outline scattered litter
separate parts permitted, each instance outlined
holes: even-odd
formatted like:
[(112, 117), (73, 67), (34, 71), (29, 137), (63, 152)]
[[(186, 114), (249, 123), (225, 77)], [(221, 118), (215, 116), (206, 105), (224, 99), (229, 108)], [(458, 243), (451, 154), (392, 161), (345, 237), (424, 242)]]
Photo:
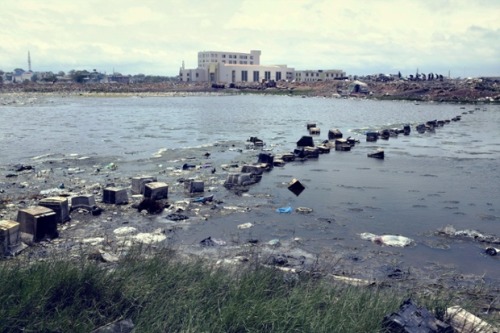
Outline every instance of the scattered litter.
[(438, 229), (438, 233), (444, 235), (454, 237), (463, 237), (470, 238), (476, 241), (485, 242), (495, 244), (500, 244), (500, 238), (496, 237), (492, 235), (487, 235), (480, 232), (476, 230), (468, 230), (470, 229), (462, 230), (457, 230), (451, 225), (449, 225), (439, 230)]
[(210, 236), (200, 241), (200, 245), (208, 247), (219, 246), (225, 246), (226, 244), (226, 242), (222, 240), (215, 239)]
[(452, 327), (436, 318), (430, 311), (423, 307), (418, 307), (411, 299), (407, 299), (400, 307), (399, 311), (384, 317), (382, 324), (385, 333), (419, 333), (423, 332), (430, 333), (453, 333), (454, 331)]
[(189, 217), (185, 215), (178, 213), (173, 213), (166, 216), (166, 219), (173, 221), (180, 221), (184, 220), (189, 219)]
[(108, 164), (105, 167), (105, 169), (112, 170), (113, 170), (113, 171), (117, 169), (119, 167), (114, 163), (112, 162)]
[(214, 197), (214, 195), (209, 195), (211, 196), (198, 197), (193, 199), (193, 202), (204, 203), (208, 202), (212, 202)]
[(408, 246), (413, 243), (413, 240), (409, 238), (403, 236), (395, 235), (377, 235), (370, 233), (361, 233), (360, 235), (361, 239), (368, 240), (378, 244), (383, 245), (398, 247), (403, 247)]
[(280, 243), (279, 239), (272, 239), (274, 240), (270, 240), (268, 243), (268, 245), (275, 247), (277, 247), (281, 246), (281, 241)]
[(276, 209), (276, 212), (281, 213), (291, 213), (292, 211), (292, 207), (290, 206), (286, 207), (283, 207)]
[(248, 229), (254, 226), (252, 223), (243, 223), (245, 224), (241, 224), (237, 226), (239, 230), (240, 229)]
[(145, 244), (149, 244), (158, 243), (163, 241), (167, 238), (166, 237), (163, 233), (157, 232), (153, 232), (155, 233), (140, 233), (135, 236), (135, 239), (140, 242)]
[(128, 226), (124, 226), (126, 227), (121, 227), (114, 230), (113, 231), (114, 234), (122, 236), (125, 235), (131, 234), (136, 232), (137, 230), (136, 228)]
[(129, 319), (126, 319), (110, 323), (96, 329), (91, 332), (92, 333), (130, 333), (133, 331), (134, 327), (133, 321)]
[(500, 249), (494, 248), (495, 247), (490, 247), (485, 250), (485, 251), (488, 255), (492, 256), (496, 256), (499, 252), (500, 254)]
[(462, 308), (458, 306), (453, 306), (448, 308), (447, 307), (445, 318), (450, 324), (457, 332), (478, 333), (494, 333), (499, 332), (499, 330), (480, 318), (468, 312)]
[(104, 240), (104, 238), (102, 237), (93, 237), (91, 238), (86, 238), (81, 240), (81, 242), (85, 244), (98, 245), (98, 244), (103, 242)]
[(308, 214), (313, 212), (313, 209), (312, 208), (304, 207), (297, 207), (296, 210), (296, 212), (304, 214)]

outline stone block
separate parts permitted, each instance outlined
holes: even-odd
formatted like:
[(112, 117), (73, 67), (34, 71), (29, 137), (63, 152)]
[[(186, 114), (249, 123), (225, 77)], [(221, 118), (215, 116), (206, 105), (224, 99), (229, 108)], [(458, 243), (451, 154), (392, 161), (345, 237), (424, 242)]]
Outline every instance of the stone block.
[(18, 222), (9, 220), (0, 220), (0, 254), (7, 255), (11, 253), (13, 248), (20, 244), (20, 225)]
[(121, 205), (119, 204), (126, 204), (128, 203), (128, 199), (127, 190), (125, 189), (114, 187), (109, 187), (104, 189), (103, 190), (103, 201), (104, 203)]
[(54, 238), (58, 237), (56, 213), (52, 209), (41, 206), (36, 206), (24, 209), (18, 210), (17, 220), (20, 224), (20, 229), (21, 233), (27, 234), (30, 240), (36, 242), (46, 238)]
[(70, 220), (69, 211), (69, 206), (68, 199), (64, 197), (48, 197), (40, 200), (39, 205), (45, 207), (52, 209), (56, 214), (57, 222), (59, 223), (63, 223)]
[(148, 183), (155, 182), (157, 181), (157, 178), (152, 176), (138, 176), (132, 178), (132, 188), (131, 190), (133, 194), (144, 194), (145, 185)]
[(155, 200), (163, 199), (167, 199), (168, 197), (168, 184), (167, 184), (163, 182), (152, 182), (145, 184), (144, 195), (144, 197), (149, 198)]

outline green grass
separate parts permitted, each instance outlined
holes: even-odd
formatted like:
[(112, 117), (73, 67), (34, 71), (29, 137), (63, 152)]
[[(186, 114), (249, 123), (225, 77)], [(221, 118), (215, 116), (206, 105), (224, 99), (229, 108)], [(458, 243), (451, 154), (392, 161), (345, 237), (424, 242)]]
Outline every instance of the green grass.
[[(397, 310), (402, 301), (410, 295), (402, 292), (374, 287), (355, 287), (331, 283), (308, 276), (291, 276), (277, 270), (263, 267), (257, 263), (249, 263), (239, 270), (210, 266), (200, 260), (182, 262), (170, 251), (165, 250), (157, 253), (146, 259), (139, 253), (133, 253), (117, 265), (110, 266), (83, 259), (78, 262), (56, 259), (44, 262), (22, 263), (13, 260), (0, 263), (0, 332), (88, 332), (107, 323), (126, 318), (131, 318), (135, 325), (135, 332), (354, 332), (380, 332), (380, 324), (384, 316)], [(429, 308), (439, 313), (447, 304), (446, 297), (440, 300), (424, 299)]]

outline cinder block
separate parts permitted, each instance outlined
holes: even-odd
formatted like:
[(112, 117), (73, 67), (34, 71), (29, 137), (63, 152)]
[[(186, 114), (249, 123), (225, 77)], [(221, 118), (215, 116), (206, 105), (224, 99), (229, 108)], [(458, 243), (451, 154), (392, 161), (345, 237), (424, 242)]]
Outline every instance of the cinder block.
[(138, 176), (132, 178), (132, 188), (131, 190), (133, 194), (144, 194), (145, 184), (152, 182), (156, 182), (158, 178), (151, 176)]
[(204, 192), (204, 183), (203, 181), (195, 180), (190, 179), (185, 182), (185, 189), (190, 193), (200, 193)]
[(63, 223), (70, 220), (68, 199), (64, 197), (51, 197), (40, 200), (39, 205), (45, 207), (52, 209), (56, 213), (57, 223)]
[(0, 254), (7, 255), (12, 251), (12, 249), (20, 244), (20, 225), (18, 222), (9, 220), (0, 220)]
[(36, 242), (41, 240), (44, 238), (54, 238), (58, 237), (56, 213), (52, 209), (41, 206), (35, 206), (28, 208), (19, 210), (18, 213), (17, 220), (20, 224), (20, 231), (23, 233), (28, 234), (31, 240)]
[(297, 196), (299, 196), (305, 188), (297, 179), (292, 179), (288, 186), (288, 189)]
[(128, 197), (126, 189), (123, 189), (115, 187), (109, 187), (104, 189), (103, 190), (103, 201), (104, 203), (113, 204), (127, 204), (128, 202)]
[(94, 195), (82, 195), (80, 196), (76, 196), (71, 198), (71, 207), (72, 209), (83, 208), (87, 208), (91, 207), (96, 206), (95, 198)]
[(145, 184), (144, 195), (144, 197), (149, 198), (155, 200), (163, 199), (167, 199), (168, 197), (168, 184), (167, 184), (163, 182), (152, 182)]

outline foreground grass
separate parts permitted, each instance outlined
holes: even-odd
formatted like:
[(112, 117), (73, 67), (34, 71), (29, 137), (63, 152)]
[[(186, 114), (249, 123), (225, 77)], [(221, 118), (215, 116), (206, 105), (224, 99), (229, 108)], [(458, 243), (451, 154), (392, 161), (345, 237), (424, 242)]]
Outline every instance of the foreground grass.
[[(146, 260), (142, 256), (132, 255), (111, 269), (102, 267), (85, 259), (78, 262), (55, 260), (25, 264), (0, 263), (0, 332), (88, 332), (107, 323), (126, 318), (133, 319), (136, 332), (372, 332), (379, 332), (382, 317), (398, 309), (401, 303), (408, 295), (373, 287), (369, 288), (338, 286), (306, 277), (290, 277), (279, 271), (263, 267), (255, 262), (236, 272), (221, 268), (209, 267), (201, 262), (180, 263), (169, 251), (161, 252)], [(433, 302), (435, 310), (443, 309), (446, 304)]]

